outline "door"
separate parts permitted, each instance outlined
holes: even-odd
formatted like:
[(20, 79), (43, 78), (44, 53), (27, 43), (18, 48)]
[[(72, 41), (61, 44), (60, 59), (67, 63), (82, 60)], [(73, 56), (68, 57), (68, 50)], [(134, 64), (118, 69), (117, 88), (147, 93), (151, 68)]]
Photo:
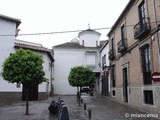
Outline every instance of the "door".
[(123, 71), (123, 94), (124, 102), (128, 102), (128, 79), (127, 68), (124, 68)]
[(108, 89), (108, 75), (102, 75), (102, 95), (106, 96), (110, 95), (108, 93), (109, 90)]
[(26, 84), (23, 84), (22, 97), (22, 101), (25, 101), (26, 99), (26, 89), (28, 89), (28, 97), (29, 101), (37, 101), (38, 99), (38, 84), (36, 83), (34, 83), (27, 86)]
[(141, 47), (141, 54), (142, 62), (143, 76), (143, 80), (145, 85), (148, 84), (152, 84), (151, 69), (151, 58), (150, 54), (152, 54), (150, 52), (149, 45), (147, 44)]

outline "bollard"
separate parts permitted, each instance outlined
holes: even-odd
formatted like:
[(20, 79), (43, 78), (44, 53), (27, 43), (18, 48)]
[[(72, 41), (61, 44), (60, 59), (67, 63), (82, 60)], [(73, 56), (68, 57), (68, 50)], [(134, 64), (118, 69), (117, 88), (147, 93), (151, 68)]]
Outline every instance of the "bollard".
[(88, 114), (89, 120), (91, 117), (91, 111), (92, 110), (88, 109)]
[(63, 99), (59, 99), (58, 111), (56, 115), (57, 118), (60, 112), (60, 110), (62, 106), (63, 103), (64, 105), (64, 100)]
[(68, 110), (66, 106), (67, 105), (63, 105), (62, 107), (60, 116), (58, 120), (69, 120), (69, 115)]
[(84, 110), (86, 110), (86, 103), (84, 103)]
[(81, 97), (81, 103), (83, 103), (83, 99)]

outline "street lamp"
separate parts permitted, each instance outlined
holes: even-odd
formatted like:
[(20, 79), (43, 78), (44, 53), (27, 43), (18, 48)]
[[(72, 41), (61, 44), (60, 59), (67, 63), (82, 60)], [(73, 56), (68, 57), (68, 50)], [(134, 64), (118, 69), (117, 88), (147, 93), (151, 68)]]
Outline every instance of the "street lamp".
[(105, 64), (104, 63), (101, 67), (101, 63), (100, 63), (97, 65), (101, 68), (103, 69), (102, 70), (108, 73), (110, 69), (110, 66), (108, 66)]

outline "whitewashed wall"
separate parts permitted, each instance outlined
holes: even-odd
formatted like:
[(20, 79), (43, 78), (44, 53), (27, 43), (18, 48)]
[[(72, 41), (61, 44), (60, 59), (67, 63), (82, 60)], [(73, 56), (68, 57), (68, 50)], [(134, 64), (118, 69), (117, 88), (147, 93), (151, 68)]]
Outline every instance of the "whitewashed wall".
[(79, 41), (78, 43), (76, 39), (70, 40), (73, 42), (77, 42), (77, 44), (79, 43), (85, 47), (83, 48), (74, 48), (70, 47), (70, 48), (61, 47), (57, 47), (57, 46), (53, 48), (54, 50), (54, 56), (55, 60), (54, 65), (54, 93), (57, 94), (76, 94), (76, 88), (74, 88), (69, 85), (68, 78), (70, 71), (71, 68), (77, 66), (83, 66), (91, 68), (93, 71), (94, 72), (100, 72), (100, 68), (98, 66), (99, 61), (100, 63), (100, 59), (99, 48), (96, 47), (100, 45), (99, 44), (100, 33), (97, 32), (89, 29), (84, 31), (83, 31), (78, 34)]
[[(76, 94), (77, 89), (69, 85), (68, 78), (70, 71), (71, 68), (77, 66), (85, 66), (89, 67), (86, 64), (86, 51), (89, 51), (86, 49), (82, 49), (64, 48), (54, 48), (54, 56), (55, 60), (54, 65), (54, 93), (57, 94)], [(96, 72), (100, 71), (98, 67), (97, 60), (99, 56), (98, 56), (96, 52), (96, 60), (90, 59), (91, 64), (92, 63), (96, 61), (96, 65), (93, 67), (92, 65), (91, 70), (92, 68), (94, 72)], [(94, 61), (91, 61), (92, 60)]]
[(76, 88), (70, 86), (68, 80), (68, 76), (70, 72), (70, 70), (72, 67), (79, 66), (84, 66), (84, 60), (85, 56), (84, 55), (84, 51), (79, 50), (67, 49), (63, 49), (55, 48), (54, 51), (54, 56), (55, 60), (54, 65), (54, 93), (57, 94), (76, 94)]
[[(0, 66), (1, 70), (0, 68), (0, 74), (2, 71), (2, 65), (5, 60), (10, 54), (11, 53), (15, 52), (14, 51), (14, 42), (15, 36), (0, 36)], [(7, 21), (0, 19), (0, 34), (3, 35), (14, 35), (16, 31), (16, 23), (8, 21)], [(3, 91), (17, 91), (21, 90), (20, 88), (16, 88), (16, 84), (7, 83), (9, 82), (3, 80), (2, 76), (0, 76), (0, 92)]]
[[(16, 51), (16, 49), (14, 47), (15, 40), (15, 36), (0, 36), (0, 73), (1, 73), (3, 68), (2, 67), (4, 60), (10, 56), (10, 53), (12, 53)], [(39, 85), (39, 92), (45, 92), (49, 90), (50, 90), (50, 81), (51, 76), (49, 66), (50, 68), (49, 63), (51, 63), (51, 61), (47, 54), (48, 53), (37, 52), (42, 55), (44, 60), (43, 66), (45, 71), (45, 77), (49, 79), (49, 86), (47, 82), (45, 82)], [(16, 23), (0, 19), (0, 35), (14, 35), (16, 31)], [(14, 83), (15, 84), (9, 83), (2, 78), (2, 76), (0, 76), (0, 92), (21, 92), (22, 90), (22, 85), (19, 86), (21, 87), (17, 87), (17, 85), (18, 84)], [(36, 43), (30, 43), (24, 41), (22, 42), (28, 44), (32, 45)], [(38, 44), (35, 45), (40, 46), (39, 44)]]
[(100, 52), (101, 64), (102, 66), (102, 58), (106, 53), (106, 65), (109, 66), (108, 51), (109, 53), (109, 45), (106, 45)]
[(99, 40), (100, 35), (95, 34), (95, 32), (91, 31), (86, 31), (86, 32), (82, 34), (79, 36), (81, 46), (82, 44), (83, 46), (82, 42), (84, 39), (84, 46), (89, 47), (96, 47), (100, 45)]
[[(101, 66), (102, 68), (102, 59), (103, 56), (106, 55), (106, 66), (109, 66), (110, 65), (108, 57), (109, 48), (109, 44), (108, 43), (105, 47), (104, 46), (102, 50), (101, 48), (100, 55), (100, 60), (101, 58), (100, 62), (101, 60)], [(110, 91), (110, 75), (107, 77), (109, 77), (108, 79), (108, 83), (109, 93)], [(102, 85), (100, 87), (100, 91), (102, 91)], [(102, 73), (103, 72), (101, 67), (101, 72)], [(101, 83), (102, 84), (102, 80)]]
[[(40, 84), (39, 83), (39, 87), (38, 91), (41, 92), (47, 92), (49, 93), (51, 84), (50, 79), (51, 81), (51, 72), (50, 74), (51, 70), (50, 67), (51, 67), (50, 65), (51, 61), (47, 54), (46, 53), (38, 52), (39, 54), (43, 56), (44, 64), (43, 62), (43, 67), (45, 72), (45, 76), (48, 80), (48, 82), (44, 82)], [(22, 85), (20, 85), (20, 88), (18, 88), (16, 83), (12, 84), (13, 83), (9, 83), (2, 78), (2, 75), (0, 78), (0, 92), (21, 92), (22, 90)], [(12, 53), (16, 51), (16, 49), (13, 49), (15, 50), (10, 53)], [(1, 68), (2, 70), (2, 67)]]
[(48, 53), (44, 53), (40, 52), (39, 55), (40, 53), (43, 57), (44, 63), (43, 62), (43, 67), (45, 72), (45, 76), (48, 80), (48, 82), (44, 82), (41, 84), (39, 84), (39, 92), (48, 92), (49, 93), (50, 92), (51, 80), (51, 76), (54, 76), (52, 75), (51, 74), (51, 61), (48, 55), (46, 54)]

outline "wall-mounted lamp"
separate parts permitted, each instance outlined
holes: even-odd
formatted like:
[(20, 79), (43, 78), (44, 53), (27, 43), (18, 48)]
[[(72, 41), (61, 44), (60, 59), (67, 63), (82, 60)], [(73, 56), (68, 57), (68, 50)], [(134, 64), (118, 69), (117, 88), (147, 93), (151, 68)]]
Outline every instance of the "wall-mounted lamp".
[(101, 67), (101, 63), (99, 63), (98, 66), (104, 70), (104, 68), (106, 72), (108, 72), (110, 68), (110, 66), (108, 66), (105, 64), (104, 63)]

